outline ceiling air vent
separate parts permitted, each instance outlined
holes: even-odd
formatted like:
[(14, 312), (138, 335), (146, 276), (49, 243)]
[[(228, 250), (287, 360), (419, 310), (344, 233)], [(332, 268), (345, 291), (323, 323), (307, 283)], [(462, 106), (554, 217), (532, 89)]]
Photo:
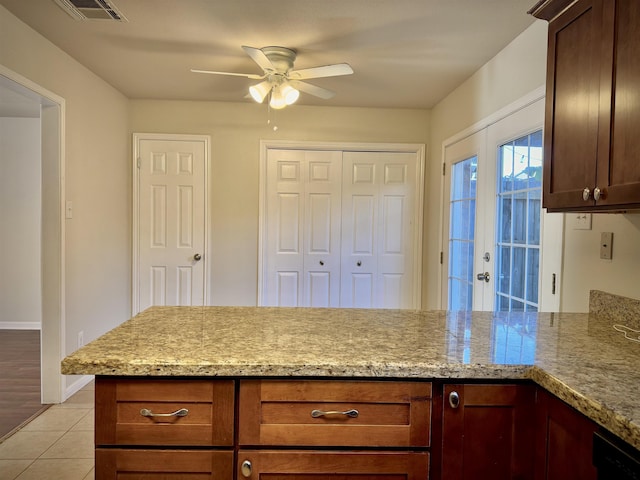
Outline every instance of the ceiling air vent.
[(126, 22), (127, 20), (113, 4), (113, 3), (106, 0), (53, 0), (71, 16), (77, 20), (112, 20)]

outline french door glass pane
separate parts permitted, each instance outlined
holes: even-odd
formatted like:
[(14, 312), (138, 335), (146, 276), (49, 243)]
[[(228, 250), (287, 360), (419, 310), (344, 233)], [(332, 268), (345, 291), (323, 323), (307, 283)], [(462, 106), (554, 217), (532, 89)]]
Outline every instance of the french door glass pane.
[(471, 310), (473, 297), (473, 264), (476, 194), (477, 157), (475, 156), (452, 165), (449, 230), (448, 310)]
[(537, 311), (538, 307), (539, 280), (541, 191), (542, 159), (542, 131), (538, 131), (502, 145), (499, 149), (498, 158), (497, 213), (498, 217), (496, 237), (497, 273), (495, 309), (499, 311)]

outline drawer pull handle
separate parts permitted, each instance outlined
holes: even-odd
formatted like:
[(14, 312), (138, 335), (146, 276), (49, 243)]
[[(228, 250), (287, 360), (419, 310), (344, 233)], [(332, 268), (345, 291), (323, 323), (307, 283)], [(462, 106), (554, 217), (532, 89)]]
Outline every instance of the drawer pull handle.
[(171, 413), (154, 413), (148, 409), (144, 408), (140, 410), (140, 414), (145, 417), (184, 417), (188, 415), (188, 409), (184, 408), (175, 411)]
[(311, 410), (311, 417), (315, 418), (324, 417), (322, 416), (343, 415), (352, 418), (357, 418), (359, 414), (358, 410), (354, 409), (344, 411), (331, 411)]

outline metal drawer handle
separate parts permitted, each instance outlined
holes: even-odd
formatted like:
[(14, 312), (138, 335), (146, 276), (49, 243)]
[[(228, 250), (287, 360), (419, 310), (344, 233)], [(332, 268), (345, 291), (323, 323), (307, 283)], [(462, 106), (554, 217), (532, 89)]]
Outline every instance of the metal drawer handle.
[(311, 417), (315, 418), (324, 417), (322, 416), (343, 415), (352, 418), (357, 418), (359, 414), (358, 410), (354, 409), (344, 411), (331, 411), (311, 410)]
[(148, 409), (144, 408), (140, 410), (140, 414), (145, 417), (184, 417), (188, 415), (188, 409), (184, 408), (175, 411), (171, 413), (154, 413)]

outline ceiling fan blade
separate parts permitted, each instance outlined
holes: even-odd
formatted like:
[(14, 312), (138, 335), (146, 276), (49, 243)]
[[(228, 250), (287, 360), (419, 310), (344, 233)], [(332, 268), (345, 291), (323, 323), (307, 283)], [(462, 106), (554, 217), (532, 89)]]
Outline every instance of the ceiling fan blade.
[(262, 75), (253, 74), (235, 73), (229, 72), (213, 71), (205, 70), (191, 69), (190, 71), (194, 73), (200, 73), (220, 75), (235, 76), (245, 77), (251, 79), (262, 79), (266, 76)]
[(266, 72), (271, 72), (277, 70), (273, 64), (261, 49), (253, 47), (246, 46), (242, 46), (243, 50)]
[(290, 71), (288, 75), (291, 79), (301, 80), (315, 78), (338, 76), (353, 74), (353, 70), (350, 65), (344, 63), (337, 64), (322, 66)]
[(291, 86), (305, 93), (324, 99), (328, 99), (332, 98), (335, 94), (335, 92), (308, 83), (294, 80), (290, 80), (289, 83)]

